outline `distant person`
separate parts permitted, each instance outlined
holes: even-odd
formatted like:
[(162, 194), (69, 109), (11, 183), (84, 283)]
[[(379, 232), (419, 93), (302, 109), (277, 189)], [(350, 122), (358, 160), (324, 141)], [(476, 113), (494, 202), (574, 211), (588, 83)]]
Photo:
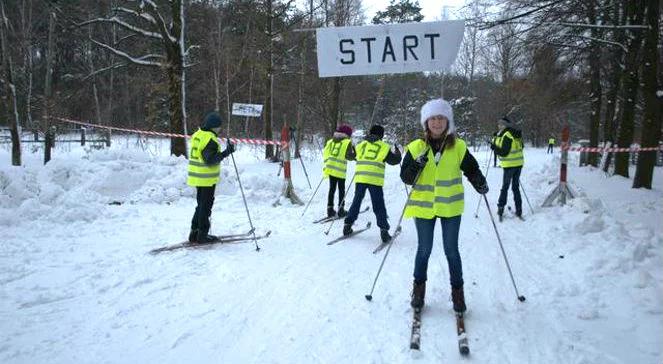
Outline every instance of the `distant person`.
[(390, 227), (388, 223), (383, 191), (385, 170), (386, 164), (397, 165), (401, 162), (401, 153), (395, 146), (393, 152), (390, 145), (382, 140), (384, 136), (384, 128), (379, 125), (373, 125), (364, 141), (358, 144), (356, 148), (355, 188), (355, 192), (352, 204), (344, 221), (343, 233), (344, 237), (353, 233), (352, 226), (358, 216), (361, 204), (367, 190), (370, 192), (372, 206), (380, 229), (381, 240), (386, 243), (392, 239), (388, 231)]
[(501, 221), (503, 216), (504, 210), (507, 200), (509, 186), (511, 186), (514, 197), (516, 211), (515, 212), (517, 217), (522, 217), (522, 201), (520, 193), (520, 177), (524, 161), (522, 136), (522, 132), (514, 126), (511, 121), (507, 117), (503, 117), (498, 122), (499, 131), (495, 142), (491, 143), (491, 147), (500, 160), (500, 166), (503, 170), (503, 181), (501, 190), (498, 201), (498, 215)]
[[(327, 207), (327, 216), (331, 218), (335, 216), (341, 217), (345, 217), (347, 213), (344, 208), (345, 202), (345, 185), (347, 166), (347, 162), (355, 160), (355, 150), (351, 140), (353, 129), (348, 125), (343, 124), (338, 126), (331, 139), (326, 142), (323, 152), (323, 176), (329, 179), (329, 185)], [(334, 209), (334, 195), (338, 187), (338, 213)]]
[(547, 154), (553, 154), (553, 148), (555, 144), (555, 140), (552, 136), (548, 141), (548, 145)]
[(189, 242), (201, 243), (212, 242), (218, 240), (217, 236), (209, 235), (210, 225), (210, 217), (214, 201), (215, 187), (220, 178), (220, 162), (235, 151), (234, 145), (228, 141), (226, 150), (222, 151), (218, 138), (221, 128), (222, 121), (220, 115), (216, 112), (210, 112), (204, 118), (203, 124), (191, 137), (191, 146), (188, 167), (187, 184), (196, 188), (196, 195), (197, 205), (191, 223), (191, 230), (188, 238)]

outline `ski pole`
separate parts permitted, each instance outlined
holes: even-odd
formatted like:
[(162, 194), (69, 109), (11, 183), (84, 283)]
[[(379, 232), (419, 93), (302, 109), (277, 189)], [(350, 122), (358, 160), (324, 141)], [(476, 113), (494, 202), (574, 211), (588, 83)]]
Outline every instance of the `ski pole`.
[(310, 205), (313, 199), (317, 193), (321, 185), (325, 178), (324, 179), (324, 174), (323, 177), (321, 177), (320, 181), (315, 190), (313, 194), (309, 200), (301, 216), (303, 217), (305, 213)]
[(300, 155), (299, 158), (305, 175), (310, 189), (312, 189), (312, 188), (309, 177), (307, 173), (307, 171), (305, 165), (303, 161), (303, 158), (300, 153)]
[[(377, 281), (380, 275), (384, 265), (387, 257), (393, 244), (394, 238), (392, 238), (389, 242), (381, 263), (379, 267), (378, 271), (375, 277), (371, 290), (369, 294), (365, 295), (366, 300), (371, 301), (372, 299), (372, 295), (376, 286)], [(418, 172), (415, 178), (415, 182), (412, 188), (409, 193), (406, 201), (403, 208), (396, 228), (394, 234), (399, 233), (402, 228), (401, 226), (403, 217), (409, 201), (412, 194), (415, 190), (416, 185), (420, 176), (424, 169), (425, 168), (421, 168)], [(428, 152), (426, 150), (426, 155)]]
[(233, 154), (231, 153), (231, 157), (238, 181), (243, 200), (243, 201), (250, 225), (253, 237), (254, 242), (256, 247), (256, 251), (260, 251), (260, 247), (258, 245), (255, 233), (255, 229), (252, 222), (247, 203), (241, 182), (241, 181), (236, 164)]
[[(490, 168), (490, 163), (493, 156), (493, 150), (490, 151), (489, 157), (486, 164), (486, 169), (485, 176), (487, 182), (488, 173)], [(480, 207), (481, 199), (479, 199), (475, 213), (475, 218), (478, 218), (478, 212)]]
[[(328, 228), (324, 233), (325, 235), (329, 235), (329, 233), (334, 224), (337, 219), (335, 219), (331, 221), (331, 223)], [(344, 196), (344, 197), (339, 204), (339, 206), (344, 206), (344, 203), (348, 194), (346, 193)], [(349, 186), (351, 186), (354, 180), (356, 173), (355, 173), (350, 181)]]
[(529, 206), (532, 214), (534, 214), (534, 211), (527, 195), (523, 186), (522, 181), (520, 181), (520, 188), (521, 188)]
[(525, 301), (525, 297), (519, 294), (507, 257), (504, 250), (503, 245), (496, 226), (486, 195), (484, 193), (483, 197), (489, 213), (491, 220), (493, 226), (500, 246), (502, 254), (508, 270), (515, 292), (519, 301), (523, 302)]
[[(389, 242), (381, 263), (373, 283), (370, 293), (364, 296), (368, 301), (372, 301), (372, 295), (376, 286), (377, 281), (380, 275), (394, 240), (393, 237)], [(402, 229), (401, 225), (407, 205), (413, 192), (416, 190), (416, 186), (420, 176), (422, 173), (425, 167), (420, 169), (415, 177), (413, 186), (409, 193), (401, 214), (396, 228), (394, 234), (398, 233)], [(442, 144), (442, 151), (446, 145), (446, 134)], [(427, 155), (430, 148), (427, 148), (423, 155)]]

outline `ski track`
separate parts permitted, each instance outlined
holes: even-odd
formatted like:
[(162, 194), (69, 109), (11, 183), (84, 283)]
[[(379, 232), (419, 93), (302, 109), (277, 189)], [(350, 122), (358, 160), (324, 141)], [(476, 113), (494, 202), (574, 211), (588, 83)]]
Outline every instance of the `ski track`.
[[(413, 353), (408, 346), (411, 327), (410, 293), (417, 235), (412, 220), (403, 220), (403, 232), (394, 243), (370, 303), (366, 300), (384, 252), (370, 254), (380, 241), (373, 211), (358, 216), (357, 228), (372, 220), (371, 230), (329, 247), (325, 243), (341, 233), (342, 221), (337, 221), (328, 237), (323, 234), (328, 225), (309, 223), (326, 211), (326, 184), (321, 187), (306, 216), (299, 218), (303, 208), (285, 204), (275, 209), (271, 205), (280, 190), (274, 176), (245, 179), (252, 217), (258, 233), (273, 230), (270, 238), (258, 241), (262, 251), (256, 252), (252, 241), (150, 255), (149, 250), (183, 240), (194, 204), (188, 197), (165, 204), (147, 202), (108, 207), (95, 222), (75, 221), (62, 227), (51, 221), (39, 221), (39, 228), (9, 227), (0, 246), (0, 332), (0, 361), (4, 363), (136, 362), (313, 363), (448, 363), (472, 361), (482, 363), (584, 363), (660, 362), (663, 339), (660, 284), (663, 274), (651, 258), (663, 245), (660, 233), (642, 224), (628, 227), (606, 207), (583, 195), (565, 207), (537, 208), (556, 182), (555, 165), (525, 169), (522, 179), (536, 213), (532, 215), (523, 195), (524, 222), (509, 217), (497, 225), (520, 293), (528, 299), (522, 304), (517, 299), (483, 201), (477, 219), (473, 216), (479, 197), (464, 179), (466, 201), (460, 235), (467, 306), (466, 325), (471, 353), (468, 360), (459, 355), (439, 223), (429, 267), (429, 277), (421, 333), (421, 353)], [(212, 232), (221, 234), (248, 230), (240, 195), (221, 185), (214, 204)], [(388, 167), (385, 194), (392, 231), (396, 226), (406, 195), (396, 167)], [(489, 200), (494, 214), (501, 181), (501, 169), (489, 172)], [(637, 298), (649, 321), (634, 324), (630, 314), (619, 310), (637, 303)], [(305, 202), (311, 193), (303, 177), (297, 176), (297, 191)], [(531, 150), (526, 160), (548, 163), (543, 150)], [(633, 299), (619, 294), (629, 284), (643, 293)], [(308, 164), (312, 183), (318, 179), (317, 160)], [(637, 204), (627, 208), (635, 216), (643, 211)], [(619, 258), (626, 248), (635, 262)], [(604, 248), (606, 256), (596, 256), (594, 245)], [(484, 169), (486, 154), (474, 153)], [(628, 272), (633, 268), (641, 272), (636, 282)], [(638, 247), (628, 246), (634, 240), (650, 242)], [(279, 165), (260, 166), (271, 173)], [(625, 241), (615, 248), (615, 235)], [(577, 217), (586, 215), (584, 228)], [(363, 206), (370, 202), (368, 193)]]

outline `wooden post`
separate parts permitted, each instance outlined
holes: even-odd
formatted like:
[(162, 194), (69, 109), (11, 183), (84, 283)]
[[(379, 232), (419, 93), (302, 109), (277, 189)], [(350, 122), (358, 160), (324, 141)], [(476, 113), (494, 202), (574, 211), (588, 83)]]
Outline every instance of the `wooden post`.
[(110, 147), (111, 145), (111, 129), (107, 129), (106, 136), (106, 147)]
[(560, 149), (562, 154), (561, 156), (560, 171), (560, 182), (551, 193), (547, 196), (542, 205), (544, 207), (550, 207), (555, 199), (559, 196), (561, 205), (565, 204), (567, 198), (575, 198), (567, 183), (567, 175), (568, 153), (569, 140), (570, 138), (569, 127), (567, 124), (562, 131), (562, 141)]
[(85, 127), (81, 127), (81, 146), (85, 146), (86, 138), (86, 129)]
[[(294, 204), (301, 205), (305, 205), (296, 194), (292, 183), (291, 174), (289, 133), (289, 129), (286, 121), (283, 126), (281, 135), (282, 149), (283, 162), (284, 178), (283, 196), (289, 199)], [(280, 201), (278, 201), (273, 205), (278, 205)]]

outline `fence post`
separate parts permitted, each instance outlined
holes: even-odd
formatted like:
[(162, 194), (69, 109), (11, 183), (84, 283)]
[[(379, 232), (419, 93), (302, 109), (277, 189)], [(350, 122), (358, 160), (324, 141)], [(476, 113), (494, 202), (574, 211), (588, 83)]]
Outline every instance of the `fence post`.
[(107, 129), (106, 136), (106, 147), (110, 147), (111, 145), (111, 129)]
[(83, 126), (81, 126), (81, 146), (85, 146), (86, 138), (86, 128)]
[(33, 129), (33, 134), (34, 140), (36, 143), (39, 139), (39, 133), (37, 129)]

